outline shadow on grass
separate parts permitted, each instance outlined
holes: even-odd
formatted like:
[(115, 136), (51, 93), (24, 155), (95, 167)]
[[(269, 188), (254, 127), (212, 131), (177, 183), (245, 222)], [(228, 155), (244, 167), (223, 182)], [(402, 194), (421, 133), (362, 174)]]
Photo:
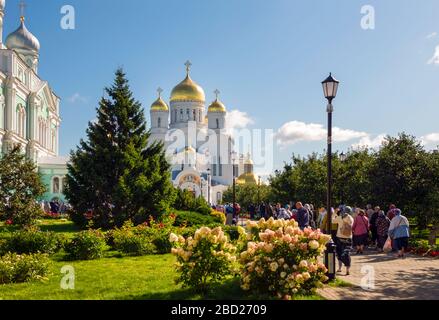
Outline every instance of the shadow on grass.
[(233, 278), (235, 279), (229, 279), (220, 284), (216, 284), (212, 286), (207, 293), (203, 294), (197, 292), (193, 289), (185, 288), (178, 289), (174, 291), (158, 292), (148, 293), (138, 296), (134, 296), (130, 295), (122, 298), (123, 299), (132, 300), (224, 300), (228, 299), (235, 300), (242, 300), (253, 299), (240, 288), (239, 279)]
[[(184, 288), (173, 291), (163, 292), (149, 293), (137, 296), (130, 295), (121, 298), (125, 300), (237, 300), (237, 301), (241, 300), (245, 301), (250, 300), (278, 300), (270, 295), (257, 295), (251, 294), (241, 289), (239, 279), (233, 278), (234, 279), (229, 279), (220, 284), (213, 285), (209, 291), (205, 294), (201, 294), (192, 289)], [(316, 295), (311, 295), (309, 296), (298, 296), (293, 299), (295, 300), (325, 300), (321, 297)]]

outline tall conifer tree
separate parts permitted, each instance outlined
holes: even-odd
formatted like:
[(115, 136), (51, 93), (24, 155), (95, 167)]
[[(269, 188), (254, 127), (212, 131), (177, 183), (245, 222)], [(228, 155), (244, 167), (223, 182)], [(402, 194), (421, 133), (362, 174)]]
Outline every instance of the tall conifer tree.
[(72, 217), (76, 223), (83, 226), (87, 224), (87, 217), (92, 220), (93, 226), (98, 227), (109, 228), (122, 225), (124, 221), (132, 219), (138, 222), (146, 221), (150, 215), (157, 217), (169, 209), (174, 200), (174, 190), (170, 178), (170, 166), (166, 159), (162, 144), (149, 142), (150, 134), (146, 127), (145, 117), (141, 104), (134, 99), (127, 80), (123, 70), (119, 69), (116, 73), (115, 81), (111, 88), (104, 89), (108, 96), (101, 99), (97, 113), (97, 121), (89, 124), (87, 131), (87, 141), (81, 140), (77, 150), (71, 152), (71, 162), (68, 167), (67, 185), (66, 196), (73, 208)]

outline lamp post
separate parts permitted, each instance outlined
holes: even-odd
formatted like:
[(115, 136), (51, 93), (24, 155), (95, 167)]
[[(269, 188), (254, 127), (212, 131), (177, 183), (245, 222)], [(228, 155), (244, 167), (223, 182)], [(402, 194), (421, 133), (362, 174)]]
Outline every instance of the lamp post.
[(207, 170), (207, 174), (208, 182), (207, 180), (208, 186), (207, 185), (208, 189), (208, 202), (210, 206), (211, 204), (211, 190), (210, 192), (211, 184), (211, 173), (210, 173), (211, 171), (210, 166)]
[[(339, 81), (333, 78), (331, 72), (329, 76), (322, 83), (325, 98), (328, 100), (327, 110), (328, 118), (328, 126), (327, 149), (327, 233), (331, 235), (332, 213), (332, 205), (331, 201), (332, 195), (332, 116), (333, 110), (332, 100), (336, 97), (339, 85)], [(325, 264), (328, 270), (328, 276), (329, 280), (334, 280), (336, 275), (335, 270), (335, 250), (336, 246), (331, 238), (326, 247), (325, 258)]]
[[(343, 151), (339, 156), (340, 160), (342, 164), (346, 161), (347, 157), (347, 156)], [(341, 186), (340, 195), (341, 199), (339, 200), (341, 200), (341, 204), (344, 205), (345, 205), (344, 200), (344, 194), (343, 189)], [(343, 171), (343, 168), (342, 169)]]
[(235, 165), (237, 153), (234, 151), (232, 151), (231, 154), (232, 165), (233, 183), (233, 213), (234, 219), (236, 216), (236, 184), (235, 175), (236, 177), (235, 169)]
[(261, 176), (258, 176), (258, 207), (260, 204), (260, 192), (261, 180)]

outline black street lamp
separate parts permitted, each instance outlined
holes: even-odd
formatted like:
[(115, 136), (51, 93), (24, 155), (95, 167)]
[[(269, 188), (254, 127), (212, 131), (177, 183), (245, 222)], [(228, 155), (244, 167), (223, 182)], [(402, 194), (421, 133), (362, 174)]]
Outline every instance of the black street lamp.
[(234, 151), (232, 151), (231, 154), (232, 165), (233, 171), (232, 169), (233, 175), (233, 216), (235, 219), (236, 215), (236, 182), (235, 175), (236, 177), (235, 169), (235, 165), (237, 153)]
[(208, 202), (210, 206), (211, 204), (211, 193), (210, 189), (211, 185), (211, 173), (210, 173), (211, 171), (210, 166), (207, 170), (207, 174), (208, 182), (207, 180), (208, 186)]
[[(332, 102), (335, 98), (337, 94), (339, 83), (340, 82), (333, 78), (331, 72), (329, 77), (322, 82), (323, 89), (325, 98), (328, 100), (327, 110), (328, 118), (328, 126), (327, 149), (327, 197), (327, 233), (331, 235), (332, 213), (332, 205), (331, 201), (332, 195), (332, 119), (333, 107)], [(325, 255), (325, 264), (328, 270), (328, 276), (329, 280), (334, 280), (336, 275), (335, 268), (335, 249), (336, 247), (332, 239), (327, 244)]]
[(258, 176), (258, 195), (257, 193), (258, 200), (258, 204), (257, 204), (259, 207), (260, 203), (260, 192), (261, 180), (261, 176)]
[[(347, 153), (346, 155), (343, 151), (339, 156), (339, 158), (342, 164), (347, 160)], [(344, 193), (342, 185), (340, 185), (341, 187), (340, 192), (340, 196), (341, 204), (344, 205), (345, 205), (344, 200)], [(342, 169), (343, 171), (343, 167), (342, 165)]]

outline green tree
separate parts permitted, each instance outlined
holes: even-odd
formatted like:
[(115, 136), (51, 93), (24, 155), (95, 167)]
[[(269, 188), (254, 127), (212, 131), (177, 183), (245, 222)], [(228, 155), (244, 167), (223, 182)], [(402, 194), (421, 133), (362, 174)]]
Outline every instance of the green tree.
[(12, 220), (14, 224), (25, 227), (33, 224), (43, 213), (36, 200), (45, 193), (45, 187), (41, 180), (41, 178), (36, 169), (35, 163), (24, 155), (21, 151), (20, 146), (16, 146), (0, 159), (0, 220)]
[[(386, 207), (392, 203), (396, 204), (405, 213), (412, 216), (423, 215), (425, 210), (426, 199), (430, 193), (433, 181), (427, 154), (420, 142), (414, 137), (401, 132), (397, 137), (387, 137), (382, 147), (376, 155), (373, 164), (370, 168), (369, 176), (372, 186), (372, 199), (377, 203)], [(424, 220), (420, 219), (417, 221), (425, 225)]]
[(134, 99), (124, 72), (120, 68), (116, 73), (114, 84), (105, 90), (109, 98), (103, 97), (97, 110), (97, 123), (90, 123), (87, 132), (87, 141), (81, 140), (77, 150), (71, 152), (71, 162), (68, 166), (66, 196), (73, 208), (72, 218), (78, 225), (85, 226), (87, 222), (83, 215), (92, 209), (92, 222), (95, 227), (110, 228), (116, 226), (120, 227), (126, 221), (131, 219), (139, 223), (146, 220), (150, 214), (156, 218), (169, 209), (174, 200), (174, 190), (170, 178), (170, 166), (166, 159), (162, 144), (149, 142), (150, 133), (146, 128), (146, 123), (141, 104)]
[(176, 191), (176, 197), (173, 206), (176, 210), (191, 211), (201, 213), (207, 215), (209, 215), (212, 211), (210, 206), (207, 202), (202, 196), (196, 198), (193, 193), (187, 190), (183, 190), (178, 188)]
[[(256, 205), (263, 201), (268, 202), (270, 198), (270, 186), (265, 185), (263, 184), (259, 185), (255, 184), (246, 184), (242, 185), (237, 185), (235, 190), (236, 198), (236, 202), (240, 205), (242, 210), (246, 212), (249, 205)], [(223, 203), (233, 203), (233, 187), (229, 187), (223, 194)]]

